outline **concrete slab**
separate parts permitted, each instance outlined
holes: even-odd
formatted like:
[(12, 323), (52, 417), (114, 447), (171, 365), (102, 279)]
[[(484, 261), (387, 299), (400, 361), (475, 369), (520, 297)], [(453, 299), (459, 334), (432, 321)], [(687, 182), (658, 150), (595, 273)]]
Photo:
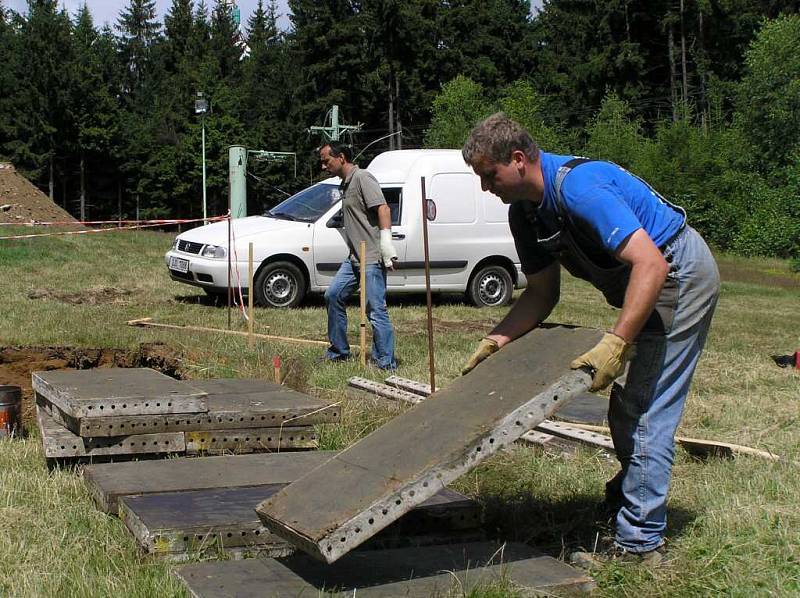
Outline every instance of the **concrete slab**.
[(98, 508), (104, 512), (117, 514), (120, 497), (171, 492), (285, 484), (296, 480), (333, 457), (336, 451), (310, 451), (193, 458), (178, 458), (163, 460), (89, 465), (83, 468), (84, 481)]
[[(222, 549), (249, 547), (251, 552), (264, 553), (268, 556), (292, 554), (294, 546), (265, 529), (255, 512), (255, 506), (285, 486), (285, 483), (251, 487), (201, 490), (124, 497), (120, 500), (119, 515), (146, 553), (171, 559), (185, 558), (194, 553), (205, 553)], [(424, 545), (434, 542), (463, 541), (467, 530), (472, 539), (482, 539), (480, 528), (480, 508), (476, 502), (452, 490), (445, 489), (413, 510), (373, 539), (380, 547), (404, 542), (408, 545)]]
[(546, 594), (558, 591), (574, 593), (590, 592), (595, 586), (593, 580), (581, 572), (551, 557), (538, 554), (534, 549), (522, 544), (473, 543), (461, 545), (375, 551), (355, 551), (330, 567), (301, 554), (281, 559), (252, 559), (241, 561), (211, 562), (187, 565), (177, 568), (176, 573), (195, 598), (253, 598), (324, 595), (357, 597), (439, 596), (448, 595), (469, 596), (474, 590), (492, 583), (504, 582), (524, 594)]
[(32, 373), (33, 390), (71, 417), (78, 418), (101, 415), (127, 416), (134, 415), (208, 412), (206, 393), (183, 381), (178, 381), (149, 368), (100, 368), (102, 369), (41, 371)]
[(37, 418), (46, 459), (58, 459), (109, 456), (175, 453), (183, 453), (186, 448), (183, 433), (146, 434), (107, 438), (81, 438), (54, 421), (41, 407), (37, 406)]
[[(52, 409), (65, 426), (78, 435), (87, 437), (116, 436), (131, 434), (184, 431), (201, 431), (288, 426), (304, 426), (339, 421), (340, 413), (338, 406), (264, 380), (220, 379), (216, 380), (196, 380), (191, 382), (193, 387), (206, 394), (208, 413), (188, 414), (120, 416), (116, 415), (98, 414), (75, 418), (53, 404)], [(40, 401), (47, 399), (39, 396)]]
[(224, 452), (247, 453), (268, 450), (308, 450), (317, 448), (317, 438), (313, 426), (293, 427), (287, 427), (280, 428), (250, 428), (213, 430), (185, 432), (186, 450), (187, 454), (219, 454)]
[(310, 473), (291, 484), (260, 505), (257, 510), (266, 527), (316, 557), (331, 563), (371, 537), (482, 461), (539, 424), (574, 395), (587, 390), (592, 378), (587, 372), (569, 370), (571, 360), (594, 346), (602, 337), (602, 331), (554, 326), (534, 330), (480, 364), (475, 370), (394, 419)]
[(607, 397), (595, 395), (587, 392), (588, 393), (582, 393), (575, 397), (566, 405), (555, 413), (553, 418), (557, 420), (573, 423), (578, 423), (596, 425), (605, 425), (608, 421), (608, 413), (609, 401)]

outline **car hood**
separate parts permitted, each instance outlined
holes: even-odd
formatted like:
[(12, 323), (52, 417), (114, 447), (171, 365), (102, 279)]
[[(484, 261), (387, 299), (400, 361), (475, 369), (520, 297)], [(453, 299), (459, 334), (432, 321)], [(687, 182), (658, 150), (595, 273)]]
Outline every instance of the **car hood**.
[[(231, 220), (232, 235), (236, 243), (253, 236), (287, 230), (287, 231), (305, 229), (309, 228), (309, 223), (277, 219), (263, 216), (252, 216), (244, 218)], [(178, 239), (200, 244), (227, 245), (228, 241), (228, 221), (221, 221), (192, 229), (177, 236)]]

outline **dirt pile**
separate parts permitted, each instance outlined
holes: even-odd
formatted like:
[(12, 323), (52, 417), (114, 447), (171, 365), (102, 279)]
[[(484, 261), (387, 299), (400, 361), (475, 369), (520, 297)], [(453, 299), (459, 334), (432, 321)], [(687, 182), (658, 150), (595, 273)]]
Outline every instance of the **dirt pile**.
[(12, 165), (0, 162), (0, 222), (24, 224), (35, 222), (70, 222), (69, 228), (81, 227), (70, 214), (50, 200), (48, 196), (43, 193), (29, 181), (17, 172)]

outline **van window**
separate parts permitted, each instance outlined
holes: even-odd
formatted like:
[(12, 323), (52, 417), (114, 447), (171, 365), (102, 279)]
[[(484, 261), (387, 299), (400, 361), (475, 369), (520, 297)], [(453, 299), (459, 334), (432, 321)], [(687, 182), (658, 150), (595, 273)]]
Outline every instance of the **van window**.
[(342, 197), (338, 185), (319, 183), (297, 193), (266, 212), (264, 216), (280, 219), (307, 222), (315, 222), (335, 204)]
[(427, 195), (436, 203), (436, 216), (431, 224), (461, 224), (472, 223), (476, 221), (476, 206), (474, 196), (474, 178), (472, 174), (466, 173), (446, 173), (433, 175)]
[(397, 226), (401, 224), (402, 206), (402, 188), (382, 188), (383, 195), (391, 211), (392, 225)]

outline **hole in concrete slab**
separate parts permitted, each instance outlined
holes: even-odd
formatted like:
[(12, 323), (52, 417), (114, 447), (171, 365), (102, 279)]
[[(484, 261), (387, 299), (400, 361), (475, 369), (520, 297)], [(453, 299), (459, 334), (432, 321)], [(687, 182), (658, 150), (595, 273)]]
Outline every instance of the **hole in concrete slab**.
[(332, 548), (329, 544), (327, 547), (327, 551), (330, 552), (332, 551)]
[(344, 543), (346, 541), (346, 537), (341, 537), (340, 540), (340, 542)]
[(388, 509), (384, 508), (383, 510), (382, 508), (382, 513), (384, 516), (388, 514)]
[(374, 524), (374, 519), (372, 518), (371, 517), (368, 521), (368, 522), (370, 525)]

